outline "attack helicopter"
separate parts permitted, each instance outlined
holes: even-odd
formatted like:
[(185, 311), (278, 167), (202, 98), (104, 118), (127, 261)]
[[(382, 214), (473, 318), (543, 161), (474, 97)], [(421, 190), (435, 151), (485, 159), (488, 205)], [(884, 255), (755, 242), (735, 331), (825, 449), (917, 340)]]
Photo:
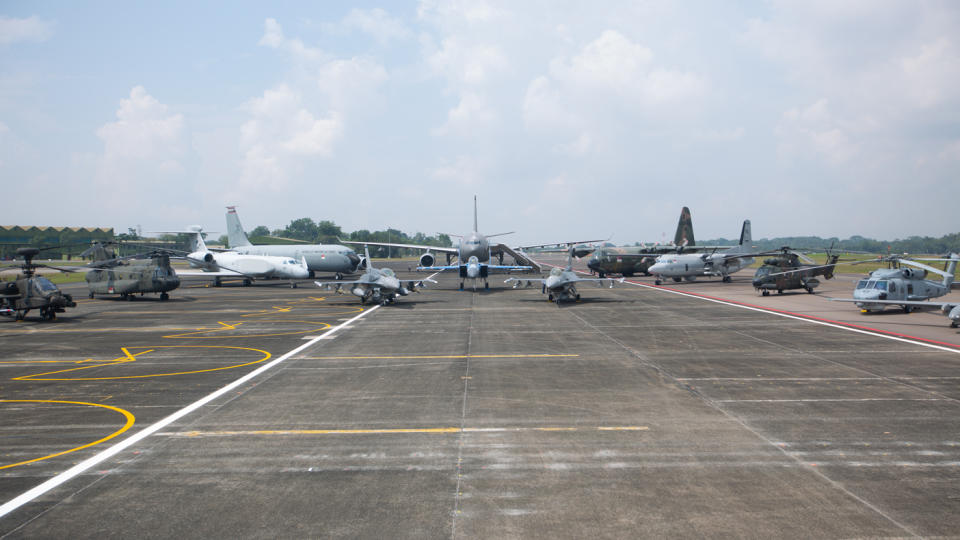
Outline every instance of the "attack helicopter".
[(48, 279), (42, 276), (36, 275), (36, 269), (40, 267), (49, 267), (62, 271), (71, 272), (76, 270), (32, 263), (32, 260), (43, 250), (33, 247), (17, 248), (17, 255), (23, 257), (24, 261), (22, 265), (12, 265), (8, 267), (20, 267), (23, 273), (14, 280), (2, 283), (0, 290), (0, 314), (14, 317), (16, 321), (23, 320), (28, 312), (34, 309), (39, 309), (41, 320), (54, 320), (57, 313), (63, 313), (67, 307), (73, 307), (77, 305), (70, 294), (62, 293), (59, 288)]
[(781, 248), (780, 253), (776, 256), (764, 259), (763, 264), (756, 270), (752, 283), (754, 288), (764, 296), (768, 296), (775, 289), (779, 295), (785, 290), (803, 289), (812, 294), (820, 282), (816, 276), (822, 276), (826, 279), (831, 279), (839, 256), (828, 252), (827, 265), (818, 265), (811, 259), (803, 254), (785, 246)]
[(123, 300), (134, 300), (137, 294), (160, 293), (160, 300), (164, 301), (169, 299), (168, 292), (180, 286), (180, 280), (170, 263), (170, 255), (162, 250), (129, 257), (117, 258), (112, 250), (99, 243), (95, 243), (92, 247), (83, 252), (80, 256), (92, 256), (93, 260), (85, 277), (89, 290), (89, 298), (94, 298), (96, 294), (119, 294)]
[[(910, 313), (919, 305), (934, 305), (921, 302), (950, 293), (960, 255), (953, 253), (947, 258), (908, 258), (896, 256), (878, 260), (890, 262), (895, 268), (873, 270), (866, 279), (859, 280), (853, 293), (853, 299), (830, 298), (831, 300), (853, 302), (865, 313), (884, 310), (888, 305), (900, 305), (905, 313)], [(944, 271), (917, 261), (936, 262), (945, 262)], [(925, 278), (931, 273), (943, 276), (943, 280), (937, 281)], [(876, 261), (859, 261), (853, 264)], [(913, 268), (902, 268), (904, 264)]]

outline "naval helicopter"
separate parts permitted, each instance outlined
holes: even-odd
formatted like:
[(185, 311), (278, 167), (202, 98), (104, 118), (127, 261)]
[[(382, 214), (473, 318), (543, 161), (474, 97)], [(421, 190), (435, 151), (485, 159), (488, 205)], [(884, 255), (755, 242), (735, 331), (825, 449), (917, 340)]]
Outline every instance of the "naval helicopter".
[(96, 294), (119, 294), (123, 300), (134, 300), (137, 294), (160, 293), (160, 300), (164, 301), (169, 299), (168, 292), (180, 286), (180, 280), (170, 263), (170, 255), (164, 251), (154, 251), (149, 253), (117, 258), (112, 250), (100, 243), (96, 243), (84, 252), (80, 256), (92, 256), (93, 260), (85, 277), (89, 291), (89, 298), (94, 298)]
[[(905, 313), (909, 313), (921, 305), (938, 305), (933, 303), (927, 304), (922, 302), (950, 293), (960, 255), (952, 252), (947, 258), (907, 258), (899, 256), (889, 257), (878, 260), (890, 262), (895, 268), (873, 270), (867, 278), (859, 280), (850, 299), (831, 298), (831, 300), (853, 302), (865, 313), (884, 310), (888, 305), (899, 305)], [(946, 263), (943, 271), (918, 261)], [(943, 277), (940, 281), (925, 278), (930, 274), (936, 274)], [(877, 261), (858, 261), (858, 263)], [(904, 269), (903, 265), (911, 266)]]
[(763, 264), (756, 270), (752, 283), (754, 288), (764, 296), (768, 296), (774, 289), (780, 295), (785, 290), (805, 289), (808, 293), (812, 294), (821, 281), (816, 277), (821, 275), (825, 279), (831, 279), (839, 256), (828, 252), (827, 265), (817, 265), (815, 261), (797, 251), (785, 246), (781, 248), (780, 253), (776, 256), (764, 259)]
[(20, 267), (22, 272), (15, 280), (1, 283), (0, 292), (0, 315), (12, 316), (17, 320), (23, 320), (30, 310), (39, 309), (41, 320), (46, 321), (55, 319), (57, 313), (63, 313), (67, 307), (73, 307), (77, 305), (70, 294), (62, 293), (59, 288), (48, 279), (35, 273), (38, 267), (48, 267), (67, 272), (72, 272), (77, 270), (50, 266), (42, 264), (34, 264), (33, 259), (43, 250), (33, 247), (17, 248), (16, 255), (23, 257), (24, 261), (21, 265), (11, 265), (7, 267)]

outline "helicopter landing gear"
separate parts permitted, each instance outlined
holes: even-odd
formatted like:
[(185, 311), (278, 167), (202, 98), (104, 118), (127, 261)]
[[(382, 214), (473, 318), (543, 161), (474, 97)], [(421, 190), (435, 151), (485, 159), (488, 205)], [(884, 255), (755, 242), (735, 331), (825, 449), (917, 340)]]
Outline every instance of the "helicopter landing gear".
[(914, 309), (914, 307), (909, 305), (904, 305), (903, 308), (904, 313), (907, 314), (911, 313)]
[(40, 317), (42, 321), (51, 320), (49, 321), (55, 320), (56, 316), (56, 312), (55, 312), (54, 308), (41, 308), (40, 313)]
[(17, 311), (15, 315), (15, 319), (16, 321), (20, 321), (24, 320), (26, 313), (25, 311)]
[(122, 300), (131, 301), (135, 300), (135, 295), (131, 294), (123, 293), (121, 293), (121, 298)]
[(960, 327), (960, 321), (956, 321), (956, 320), (951, 322), (951, 328), (956, 328)]
[(554, 296), (551, 292), (548, 296), (548, 301), (552, 301), (551, 302), (554, 300)]
[(813, 294), (814, 292), (814, 291), (813, 287), (806, 287), (806, 289), (809, 294)]
[[(731, 282), (732, 280), (731, 276), (727, 275), (726, 275), (722, 277), (722, 282), (727, 283)], [(779, 291), (777, 292), (781, 292), (783, 291)]]
[(94, 299), (95, 296), (93, 292), (91, 292), (88, 294), (88, 298), (90, 299)]
[(343, 274), (339, 272), (338, 271), (335, 275), (335, 279), (338, 280), (342, 280), (343, 278)]
[(161, 292), (160, 299), (161, 301), (165, 301), (169, 300), (169, 294), (165, 292), (163, 292), (162, 294)]
[(655, 279), (654, 283), (658, 286), (662, 283), (660, 279)]
[(299, 285), (295, 282), (291, 282), (290, 284), (290, 288), (297, 288), (298, 286)]
[(778, 289), (777, 292), (778, 295), (782, 295), (783, 293), (783, 289)]
[(244, 279), (243, 282), (243, 286), (250, 286), (252, 283), (253, 282), (249, 279)]
[(215, 277), (214, 282), (214, 286), (217, 287), (221, 287), (222, 285), (221, 279), (219, 277)]

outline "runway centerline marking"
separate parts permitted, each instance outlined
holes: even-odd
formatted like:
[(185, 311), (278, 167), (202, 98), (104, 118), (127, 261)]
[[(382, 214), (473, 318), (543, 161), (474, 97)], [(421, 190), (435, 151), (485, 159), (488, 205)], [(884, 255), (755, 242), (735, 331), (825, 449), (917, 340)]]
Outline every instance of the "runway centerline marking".
[[(166, 417), (70, 468), (56, 476), (30, 489), (0, 506), (0, 518), (69, 481), (180, 419), (199, 409), (205, 405), (279, 365), (320, 341), (315, 339), (301, 345), (270, 362)], [(340, 328), (377, 310), (381, 306), (375, 306), (362, 312), (342, 325), (330, 329), (327, 334), (337, 332)]]

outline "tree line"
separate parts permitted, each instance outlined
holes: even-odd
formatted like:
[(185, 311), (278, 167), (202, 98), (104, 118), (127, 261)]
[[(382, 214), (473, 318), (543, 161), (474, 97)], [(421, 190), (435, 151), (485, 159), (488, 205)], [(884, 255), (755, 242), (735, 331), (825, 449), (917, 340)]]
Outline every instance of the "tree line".
[[(953, 233), (937, 238), (926, 236), (911, 236), (905, 239), (889, 240), (877, 240), (856, 235), (844, 240), (835, 237), (829, 238), (823, 238), (816, 236), (796, 236), (754, 240), (751, 244), (762, 250), (773, 250), (785, 246), (800, 249), (825, 249), (832, 248), (837, 251), (845, 250), (878, 253), (944, 254), (949, 253), (960, 253), (960, 233)], [(720, 238), (696, 242), (701, 245), (735, 245), (740, 239)]]

